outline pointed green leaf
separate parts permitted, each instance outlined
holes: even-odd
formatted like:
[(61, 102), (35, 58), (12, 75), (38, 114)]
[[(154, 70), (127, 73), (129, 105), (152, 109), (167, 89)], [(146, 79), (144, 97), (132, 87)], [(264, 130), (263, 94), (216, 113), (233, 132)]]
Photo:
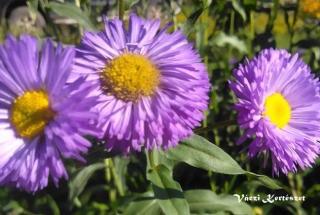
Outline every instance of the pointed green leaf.
[(77, 196), (81, 194), (91, 176), (95, 173), (94, 172), (105, 167), (104, 163), (97, 163), (88, 166), (84, 168), (70, 181), (69, 186), (69, 198), (70, 200), (74, 200)]
[(246, 21), (247, 17), (245, 11), (241, 5), (240, 4), (239, 0), (232, 0), (232, 5), (235, 10), (239, 13), (243, 20), (244, 21)]
[(265, 186), (270, 188), (271, 189), (282, 189), (281, 185), (277, 181), (270, 178), (264, 175), (261, 175), (250, 172), (245, 173), (250, 176), (254, 176), (257, 180), (258, 181)]
[(189, 214), (189, 206), (183, 194), (180, 184), (173, 180), (171, 173), (169, 169), (163, 165), (159, 165), (149, 170), (147, 177), (152, 183), (152, 187), (156, 198), (161, 208), (165, 214), (176, 215), (185, 214), (185, 215)]
[(64, 17), (68, 17), (74, 20), (79, 24), (85, 28), (89, 30), (93, 30), (96, 28), (95, 27), (89, 18), (89, 16), (85, 13), (80, 8), (73, 4), (67, 3), (65, 3), (49, 2), (48, 7), (57, 14)]
[(134, 214), (139, 215), (147, 215), (151, 214), (154, 215), (158, 215), (162, 214), (162, 211), (156, 199), (154, 198), (153, 193), (149, 192), (147, 192), (137, 198), (128, 205), (123, 214), (124, 215), (130, 215)]
[(167, 152), (167, 156), (173, 160), (182, 161), (190, 165), (195, 167), (200, 168), (207, 170), (227, 174), (243, 174), (246, 172), (239, 165), (236, 161), (232, 159), (230, 155), (229, 155), (220, 148), (214, 144), (202, 137), (197, 135), (193, 135), (192, 137), (186, 140), (180, 144), (175, 148)]
[(272, 179), (267, 176), (257, 174), (243, 170), (237, 162), (229, 155), (220, 148), (214, 144), (202, 137), (197, 135), (193, 135), (193, 136), (181, 143), (175, 148), (168, 151), (166, 154), (168, 158), (179, 162), (184, 162), (192, 166), (210, 171), (221, 173), (234, 175), (239, 174), (245, 174), (249, 176), (252, 176), (262, 184), (267, 187), (271, 189), (281, 189), (280, 185), (277, 181)]

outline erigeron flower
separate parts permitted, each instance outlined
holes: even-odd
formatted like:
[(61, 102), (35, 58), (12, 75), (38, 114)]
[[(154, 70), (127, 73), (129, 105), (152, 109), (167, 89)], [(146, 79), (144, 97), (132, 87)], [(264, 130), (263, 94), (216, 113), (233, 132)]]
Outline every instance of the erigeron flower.
[(139, 151), (143, 147), (149, 149), (161, 147), (165, 149), (177, 145), (179, 141), (190, 136), (194, 127), (199, 126), (208, 103), (209, 84), (207, 71), (198, 54), (180, 31), (176, 31), (172, 33), (167, 33), (166, 28), (160, 29), (160, 20), (145, 20), (132, 14), (127, 29), (123, 21), (116, 19), (105, 19), (105, 29), (100, 32), (86, 32), (77, 50), (76, 61), (73, 71), (73, 77), (86, 76), (92, 82), (100, 85), (96, 90), (96, 94), (100, 96), (100, 103), (97, 107), (101, 116), (101, 121), (108, 149), (113, 149), (127, 153), (133, 149)]
[(238, 143), (242, 143), (245, 139), (252, 137), (253, 139), (249, 147), (249, 156), (253, 157), (260, 153), (265, 152), (270, 154), (272, 160), (274, 173), (279, 174), (279, 171), (285, 173), (297, 171), (298, 166), (303, 169), (311, 166), (314, 163), (320, 152), (320, 105), (319, 82), (311, 72), (309, 67), (298, 57), (298, 54), (292, 55), (285, 50), (265, 49), (253, 59), (239, 66), (234, 72), (235, 80), (230, 83), (230, 87), (234, 92), (238, 100), (235, 107), (238, 113), (238, 122), (245, 131)]

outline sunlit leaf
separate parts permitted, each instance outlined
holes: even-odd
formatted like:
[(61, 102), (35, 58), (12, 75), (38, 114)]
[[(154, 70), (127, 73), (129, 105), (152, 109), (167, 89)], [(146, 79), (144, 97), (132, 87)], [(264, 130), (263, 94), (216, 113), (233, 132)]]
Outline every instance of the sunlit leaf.
[(182, 162), (184, 162), (192, 166), (210, 171), (221, 173), (234, 175), (241, 174), (246, 174), (253, 177), (259, 181), (265, 186), (271, 189), (281, 189), (281, 186), (274, 180), (264, 175), (261, 175), (246, 171), (240, 167), (240, 165), (229, 155), (220, 148), (214, 144), (202, 137), (197, 135), (193, 135), (192, 137), (179, 144), (176, 148), (172, 149), (167, 152), (167, 156), (171, 159)]
[(140, 215), (147, 215), (151, 214), (154, 215), (158, 215), (162, 214), (162, 211), (157, 201), (154, 197), (152, 192), (147, 192), (132, 201), (124, 211), (123, 215), (133, 215), (131, 214)]
[(255, 177), (257, 181), (258, 181), (265, 186), (270, 188), (271, 189), (281, 189), (281, 185), (277, 181), (270, 178), (264, 175), (261, 175), (250, 172), (247, 172), (247, 175), (251, 175)]
[(78, 23), (85, 28), (89, 30), (93, 30), (96, 28), (95, 27), (89, 18), (89, 16), (85, 13), (80, 8), (73, 4), (67, 3), (62, 4), (60, 3), (53, 2), (49, 2), (47, 6), (48, 7), (56, 13), (61, 16), (70, 18), (74, 20)]
[(169, 169), (163, 165), (159, 165), (149, 170), (147, 178), (152, 182), (152, 187), (156, 198), (161, 208), (165, 214), (176, 215), (185, 214), (185, 215), (189, 214), (189, 207), (187, 202), (183, 194), (180, 184), (173, 180), (171, 173)]
[(192, 137), (186, 140), (173, 149), (169, 150), (167, 154), (169, 158), (175, 160), (182, 161), (192, 166), (203, 169), (221, 173), (228, 174), (243, 174), (246, 172), (239, 165), (236, 161), (232, 159), (230, 155), (229, 155), (220, 148), (214, 144), (202, 137), (197, 135), (193, 135)]
[(244, 41), (241, 40), (237, 37), (233, 35), (228, 35), (223, 32), (221, 32), (217, 34), (212, 41), (212, 44), (220, 47), (224, 47), (227, 45), (229, 45), (243, 53), (248, 53), (248, 50), (246, 45)]
[(39, 0), (28, 0), (27, 3), (27, 5), (31, 13), (31, 17), (33, 18), (34, 21), (36, 18), (36, 16), (38, 12)]

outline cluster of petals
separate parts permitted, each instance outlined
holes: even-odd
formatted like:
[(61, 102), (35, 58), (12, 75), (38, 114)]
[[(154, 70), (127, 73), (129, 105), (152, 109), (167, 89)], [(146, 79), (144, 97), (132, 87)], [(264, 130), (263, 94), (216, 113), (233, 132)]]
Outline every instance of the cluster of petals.
[[(86, 32), (77, 47), (67, 47), (47, 39), (42, 42), (31, 36), (24, 35), (17, 38), (9, 36), (0, 47), (0, 185), (8, 185), (32, 192), (42, 189), (48, 185), (49, 178), (56, 186), (61, 178), (69, 178), (63, 159), (74, 159), (85, 162), (84, 155), (92, 144), (86, 137), (91, 136), (105, 140), (107, 150), (112, 150), (125, 154), (135, 151), (158, 149), (169, 149), (191, 135), (195, 127), (200, 126), (208, 105), (210, 86), (207, 70), (198, 53), (179, 30), (168, 34), (168, 25), (161, 29), (159, 20), (146, 20), (133, 14), (129, 18), (128, 27), (122, 20), (104, 18), (104, 30), (97, 32)], [(265, 49), (253, 59), (247, 61), (234, 70), (234, 80), (230, 81), (230, 87), (238, 100), (234, 107), (238, 113), (238, 123), (245, 132), (238, 142), (242, 143), (248, 138), (252, 140), (249, 146), (248, 157), (254, 157), (259, 154), (270, 154), (275, 174), (292, 172), (309, 167), (313, 164), (320, 153), (320, 105), (319, 80), (312, 74), (310, 69), (296, 54), (292, 55), (285, 50)]]
[[(166, 149), (177, 145), (179, 141), (191, 135), (194, 127), (199, 125), (208, 102), (209, 81), (205, 67), (196, 51), (180, 31), (167, 33), (166, 28), (160, 29), (160, 20), (145, 20), (131, 14), (128, 29), (124, 28), (124, 23), (117, 19), (105, 20), (105, 30), (97, 33), (86, 32), (78, 48), (56, 44), (49, 39), (41, 41), (31, 36), (24, 35), (17, 38), (9, 36), (0, 47), (0, 184), (13, 186), (33, 193), (47, 186), (50, 179), (57, 185), (61, 178), (69, 178), (64, 163), (64, 159), (74, 159), (84, 162), (83, 154), (87, 152), (92, 143), (85, 137), (90, 136), (105, 140), (107, 148), (127, 153), (133, 150), (160, 148)], [(123, 78), (130, 72), (130, 66), (117, 69), (114, 77), (111, 70), (106, 76), (114, 79), (102, 81), (101, 71), (107, 71), (111, 61), (126, 54), (130, 62), (141, 61), (135, 69), (139, 74), (140, 64), (144, 64), (145, 74), (154, 73), (154, 84), (148, 82), (151, 77), (131, 77), (147, 86), (134, 85), (127, 79), (128, 89), (123, 88), (134, 100), (125, 99), (116, 95), (127, 95), (114, 86), (103, 86), (113, 80), (120, 80), (117, 75)], [(128, 63), (125, 56), (121, 61)]]
[[(253, 157), (259, 154), (270, 154), (273, 166), (273, 172), (278, 175), (280, 171), (285, 174), (289, 172), (296, 172), (298, 168), (304, 169), (313, 165), (320, 152), (320, 105), (319, 80), (311, 72), (310, 68), (299, 58), (298, 54), (292, 55), (285, 50), (277, 49), (265, 49), (258, 54), (254, 59), (247, 61), (234, 70), (234, 80), (230, 84), (231, 89), (233, 90), (238, 100), (235, 106), (235, 108), (238, 113), (238, 123), (246, 131), (237, 143), (241, 143), (248, 138), (254, 138), (249, 147), (249, 156)], [(266, 109), (269, 108), (270, 97), (273, 101), (273, 115), (270, 116)], [(286, 123), (282, 125), (281, 121), (284, 117)], [(277, 119), (271, 117), (276, 114)], [(280, 121), (279, 125), (276, 121)]]

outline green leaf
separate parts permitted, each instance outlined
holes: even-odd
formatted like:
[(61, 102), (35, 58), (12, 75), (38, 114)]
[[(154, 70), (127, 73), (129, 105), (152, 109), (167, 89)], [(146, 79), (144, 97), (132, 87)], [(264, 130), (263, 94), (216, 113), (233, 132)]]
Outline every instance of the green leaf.
[(105, 165), (107, 161), (107, 163), (109, 166), (111, 173), (112, 171), (112, 176), (114, 179), (115, 186), (116, 186), (120, 196), (124, 196), (125, 194), (126, 187), (125, 174), (127, 171), (127, 166), (129, 163), (129, 159), (128, 159), (121, 157), (115, 157), (112, 159), (110, 158), (105, 160)]
[(243, 20), (244, 21), (246, 21), (247, 17), (245, 11), (240, 4), (238, 0), (232, 0), (232, 5), (235, 10), (239, 13)]
[(155, 215), (162, 214), (162, 211), (156, 199), (154, 198), (153, 193), (149, 192), (147, 192), (137, 198), (128, 205), (123, 214), (124, 215), (130, 215), (134, 214), (139, 215), (148, 215), (150, 214)]
[(153, 164), (151, 165), (156, 166), (161, 164), (165, 166), (171, 171), (172, 171), (174, 167), (177, 162), (173, 160), (168, 158), (166, 154), (167, 152), (160, 150), (154, 150), (150, 151), (146, 151), (146, 155), (148, 156), (147, 163), (147, 170), (152, 168), (150, 164), (151, 161), (152, 163)]
[(264, 175), (261, 175), (246, 171), (240, 167), (240, 165), (229, 155), (220, 148), (214, 144), (202, 137), (197, 135), (193, 135), (192, 137), (179, 144), (176, 148), (169, 150), (167, 153), (168, 158), (177, 161), (186, 163), (194, 167), (201, 168), (210, 171), (227, 174), (234, 175), (241, 174), (245, 174), (248, 176), (252, 176), (262, 184), (267, 187), (271, 189), (282, 189), (280, 185), (277, 181), (270, 178)]
[(55, 215), (59, 215), (61, 214), (60, 211), (59, 207), (57, 203), (51, 195), (47, 194), (46, 197), (46, 201), (47, 199), (46, 205), (50, 207), (48, 208), (50, 208), (52, 213), (51, 214)]
[(167, 156), (171, 159), (184, 162), (192, 166), (210, 171), (212, 171), (227, 174), (242, 174), (247, 173), (239, 165), (236, 161), (232, 159), (230, 155), (229, 155), (220, 148), (214, 144), (202, 137), (197, 135), (193, 135), (192, 137), (179, 144), (176, 148), (172, 149), (167, 152)]
[(63, 3), (49, 2), (47, 6), (48, 7), (56, 13), (61, 16), (68, 17), (75, 20), (80, 25), (85, 28), (89, 30), (93, 30), (96, 28), (90, 20), (88, 15), (81, 10), (80, 8), (73, 4), (67, 3)]
[(232, 35), (228, 35), (223, 32), (221, 32), (217, 34), (212, 41), (212, 45), (215, 45), (220, 47), (224, 47), (227, 45), (229, 45), (243, 53), (248, 53), (248, 50), (246, 45), (244, 41), (241, 40), (237, 37)]
[(27, 3), (27, 5), (31, 13), (32, 14), (30, 14), (33, 20), (36, 20), (36, 18), (38, 11), (39, 0), (28, 0)]
[(281, 185), (277, 181), (270, 178), (264, 175), (261, 175), (250, 172), (245, 173), (250, 176), (250, 175), (255, 177), (260, 183), (267, 187), (271, 189), (282, 189)]
[(94, 173), (96, 171), (105, 167), (104, 163), (97, 163), (88, 166), (84, 168), (70, 181), (69, 186), (69, 199), (72, 200), (76, 199), (76, 197), (80, 195), (84, 189), (87, 183), (90, 178)]
[(18, 202), (14, 200), (10, 200), (10, 202), (9, 203), (5, 205), (1, 205), (1, 211), (4, 212), (6, 213), (4, 214), (21, 214), (26, 211), (25, 210)]
[(221, 211), (231, 212), (232, 214), (239, 215), (245, 215), (252, 214), (252, 210), (250, 206), (243, 202), (238, 202), (237, 198), (231, 195), (218, 195), (213, 192), (209, 190), (189, 190), (184, 193), (187, 200), (190, 206), (191, 213), (211, 213), (209, 214), (215, 213)]
[(203, 7), (206, 8), (210, 7), (211, 3), (212, 5), (212, 0), (202, 0)]
[(156, 199), (164, 213), (170, 215), (176, 215), (185, 214), (185, 215), (189, 214), (189, 206), (183, 194), (180, 184), (173, 180), (171, 173), (169, 169), (163, 165), (159, 165), (154, 167), (148, 171), (147, 178), (152, 182), (152, 186)]

